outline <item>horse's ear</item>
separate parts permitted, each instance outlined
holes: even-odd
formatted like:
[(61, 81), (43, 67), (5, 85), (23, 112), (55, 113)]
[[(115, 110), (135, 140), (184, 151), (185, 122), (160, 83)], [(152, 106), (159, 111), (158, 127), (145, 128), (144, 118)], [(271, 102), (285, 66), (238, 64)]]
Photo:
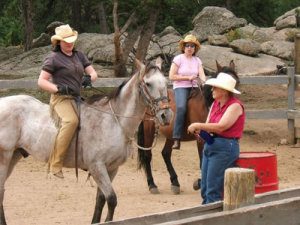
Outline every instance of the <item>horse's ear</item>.
[(218, 73), (222, 71), (222, 67), (218, 62), (216, 59), (217, 72)]
[(159, 57), (156, 59), (156, 63), (155, 63), (158, 68), (161, 69), (162, 63), (162, 59), (163, 58)]
[(235, 70), (235, 64), (233, 60), (231, 60), (229, 64), (229, 66), (234, 72)]
[(142, 63), (137, 59), (135, 59), (135, 65), (137, 69), (139, 72), (139, 79), (142, 80), (145, 72), (145, 65)]

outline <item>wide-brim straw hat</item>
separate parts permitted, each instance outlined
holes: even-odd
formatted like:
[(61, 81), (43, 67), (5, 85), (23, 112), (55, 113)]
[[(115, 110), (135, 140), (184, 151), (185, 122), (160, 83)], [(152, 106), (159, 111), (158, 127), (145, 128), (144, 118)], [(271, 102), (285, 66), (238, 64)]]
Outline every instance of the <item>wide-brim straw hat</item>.
[(62, 25), (55, 28), (55, 36), (54, 34), (51, 38), (51, 42), (53, 46), (57, 45), (57, 42), (60, 41), (64, 41), (68, 43), (72, 43), (76, 41), (78, 36), (78, 32), (74, 30), (67, 24), (66, 25)]
[(230, 75), (222, 72), (218, 74), (217, 78), (213, 78), (209, 79), (204, 83), (207, 85), (209, 85), (215, 87), (221, 88), (233, 93), (237, 94), (241, 94), (241, 92), (235, 89), (236, 84), (236, 80)]
[(197, 52), (200, 48), (200, 44), (196, 37), (194, 35), (190, 34), (189, 35), (185, 35), (187, 36), (182, 40), (179, 41), (179, 46), (182, 52), (184, 49), (184, 44), (187, 43), (193, 43), (197, 46), (196, 47)]

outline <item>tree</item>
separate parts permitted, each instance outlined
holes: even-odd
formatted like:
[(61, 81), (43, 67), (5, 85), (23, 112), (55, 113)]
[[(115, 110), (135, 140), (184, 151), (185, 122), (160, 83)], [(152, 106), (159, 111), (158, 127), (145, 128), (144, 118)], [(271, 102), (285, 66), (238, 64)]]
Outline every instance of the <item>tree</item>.
[(73, 0), (71, 1), (72, 3), (72, 25), (74, 29), (80, 32), (81, 32), (81, 0)]
[(33, 38), (33, 29), (32, 10), (32, 0), (22, 0), (21, 3), (22, 7), (23, 21), (25, 29), (24, 30), (24, 38), (25, 42), (24, 45), (24, 50), (27, 51), (31, 49)]
[(149, 4), (149, 5), (146, 9), (148, 13), (148, 18), (143, 27), (138, 45), (136, 53), (136, 58), (140, 60), (140, 61), (144, 61), (151, 39), (152, 36), (155, 30), (156, 23), (160, 12), (162, 0), (158, 0), (154, 2), (156, 3)]
[[(155, 30), (156, 21), (157, 21), (159, 13), (159, 9), (163, 0), (144, 0), (137, 6), (121, 29), (119, 28), (118, 19), (118, 0), (114, 0), (114, 8), (113, 12), (114, 30), (115, 58), (114, 67), (115, 77), (122, 77), (127, 75), (126, 63), (127, 63), (129, 55), (134, 49), (134, 45), (138, 39), (138, 43), (135, 56), (135, 57), (142, 61), (145, 59), (148, 47), (152, 36)], [(130, 30), (124, 41), (124, 45), (121, 47), (121, 36), (128, 30)]]
[(97, 6), (98, 10), (99, 20), (100, 33), (105, 34), (109, 34), (110, 32), (110, 31), (106, 18), (106, 14), (104, 6), (104, 2), (102, 1), (98, 3), (98, 8)]

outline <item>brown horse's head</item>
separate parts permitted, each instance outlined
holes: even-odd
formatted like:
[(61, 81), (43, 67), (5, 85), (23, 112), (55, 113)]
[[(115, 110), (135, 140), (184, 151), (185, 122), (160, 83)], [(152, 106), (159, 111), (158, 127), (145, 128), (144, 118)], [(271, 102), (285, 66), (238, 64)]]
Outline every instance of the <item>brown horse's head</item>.
[(235, 69), (235, 65), (233, 60), (231, 60), (229, 64), (229, 66), (222, 66), (217, 62), (219, 61), (216, 61), (217, 69), (217, 73), (216, 71), (215, 77), (221, 72), (223, 72), (229, 74), (237, 81), (237, 85), (236, 87), (240, 84), (239, 78)]
[[(222, 72), (229, 74), (237, 81), (237, 83), (236, 87), (238, 87), (239, 83), (240, 83), (239, 78), (235, 69), (235, 65), (233, 60), (230, 61), (229, 66), (221, 66), (216, 59), (216, 64), (217, 70), (215, 74), (211, 76), (213, 77), (211, 78), (216, 78), (219, 73)], [(206, 102), (206, 106), (209, 107), (211, 107), (210, 106), (214, 100), (212, 96), (211, 86), (204, 85), (204, 94)]]

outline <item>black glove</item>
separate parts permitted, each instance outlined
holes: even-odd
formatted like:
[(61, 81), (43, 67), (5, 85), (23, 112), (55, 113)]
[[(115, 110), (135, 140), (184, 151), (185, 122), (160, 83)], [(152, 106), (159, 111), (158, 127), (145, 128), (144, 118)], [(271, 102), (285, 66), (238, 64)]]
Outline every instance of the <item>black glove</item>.
[(73, 95), (75, 93), (69, 86), (65, 85), (57, 85), (58, 89), (57, 93), (61, 95)]
[(91, 75), (83, 75), (82, 80), (82, 85), (84, 88), (88, 87), (92, 87)]

